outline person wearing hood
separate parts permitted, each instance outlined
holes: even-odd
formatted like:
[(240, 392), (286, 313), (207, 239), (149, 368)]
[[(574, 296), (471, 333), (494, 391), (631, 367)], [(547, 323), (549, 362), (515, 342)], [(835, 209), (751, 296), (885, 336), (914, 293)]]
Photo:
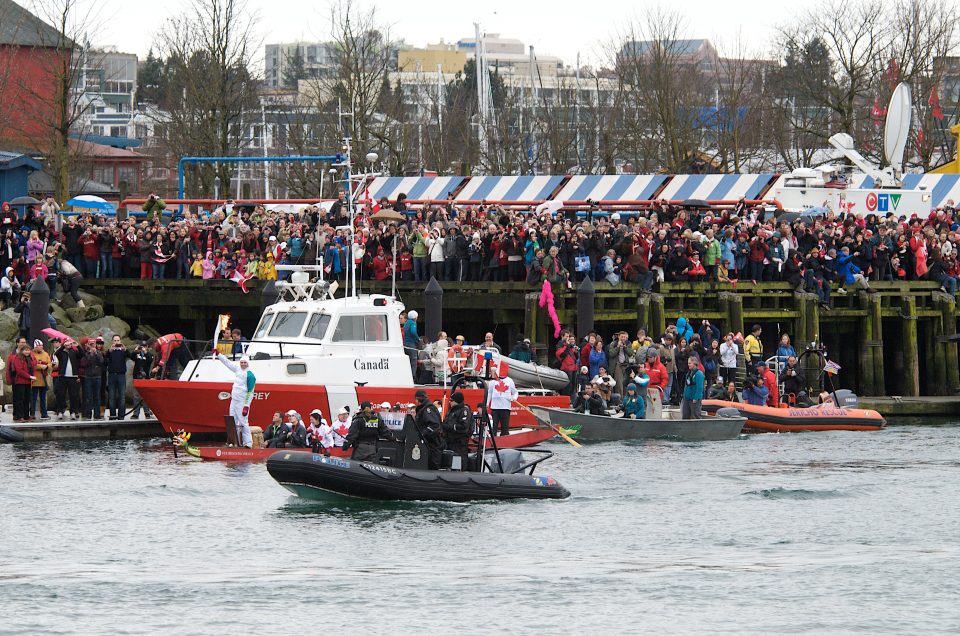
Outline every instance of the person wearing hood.
[[(646, 414), (646, 404), (638, 386), (635, 382), (630, 382), (626, 387), (626, 392), (623, 401), (624, 417), (631, 419), (644, 419)], [(644, 387), (650, 381), (644, 377), (645, 382)]]
[(447, 449), (459, 456), (461, 461), (460, 465), (462, 469), (467, 467), (468, 442), (473, 431), (473, 415), (471, 411), (465, 404), (464, 396), (459, 390), (450, 395), (451, 406), (442, 423), (442, 428)]
[(354, 448), (350, 458), (359, 461), (376, 461), (379, 438), (390, 438), (390, 432), (380, 415), (373, 411), (372, 403), (364, 400), (360, 405), (360, 411), (354, 416), (343, 446), (344, 451)]
[(256, 379), (254, 373), (249, 369), (250, 359), (246, 356), (242, 356), (237, 364), (222, 354), (217, 354), (216, 358), (229, 370), (235, 375), (231, 392), (231, 400), (228, 413), (233, 417), (237, 430), (239, 442), (243, 447), (252, 448), (252, 438), (248, 421), (251, 403), (253, 398)]
[(440, 468), (444, 443), (442, 435), (442, 420), (438, 409), (430, 400), (425, 390), (419, 389), (415, 392), (416, 406), (414, 419), (416, 429), (426, 445), (428, 452), (428, 468), (435, 471)]

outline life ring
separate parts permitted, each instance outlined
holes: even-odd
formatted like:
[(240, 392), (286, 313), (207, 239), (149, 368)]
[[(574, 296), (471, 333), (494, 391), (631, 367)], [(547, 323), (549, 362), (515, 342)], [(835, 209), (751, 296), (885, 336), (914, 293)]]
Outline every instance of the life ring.
[(460, 373), (469, 368), (475, 367), (475, 355), (474, 350), (470, 347), (465, 347), (458, 345), (454, 345), (448, 349), (447, 358), (448, 369), (453, 373)]
[(5, 426), (0, 426), (0, 439), (13, 443), (20, 443), (24, 441), (24, 437), (23, 434), (16, 430)]

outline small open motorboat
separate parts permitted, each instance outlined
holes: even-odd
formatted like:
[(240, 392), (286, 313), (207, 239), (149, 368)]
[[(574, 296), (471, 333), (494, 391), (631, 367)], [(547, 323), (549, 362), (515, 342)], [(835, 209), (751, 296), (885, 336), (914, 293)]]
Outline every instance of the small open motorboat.
[[(886, 420), (876, 411), (829, 404), (807, 407), (778, 408), (715, 400), (703, 400), (702, 408), (709, 413), (716, 412), (720, 409), (735, 409), (746, 418), (745, 431), (754, 432), (792, 432), (837, 430), (858, 431), (872, 431), (879, 430), (886, 426)], [(843, 396), (834, 398), (838, 404), (856, 404), (845, 391)]]
[(729, 440), (738, 438), (747, 419), (735, 411), (722, 412), (717, 416), (691, 420), (680, 419), (678, 410), (664, 410), (662, 419), (633, 419), (620, 417), (592, 415), (561, 409), (532, 406), (534, 412), (547, 418), (553, 425), (561, 428), (579, 441), (589, 442), (611, 441), (633, 439), (665, 439), (686, 442)]

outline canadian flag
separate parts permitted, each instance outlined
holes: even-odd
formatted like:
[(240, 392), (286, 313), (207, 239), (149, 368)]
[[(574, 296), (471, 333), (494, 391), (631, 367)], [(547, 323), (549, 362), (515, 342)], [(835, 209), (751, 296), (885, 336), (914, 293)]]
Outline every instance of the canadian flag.
[(931, 89), (930, 95), (928, 101), (928, 103), (931, 108), (931, 115), (934, 119), (941, 120), (945, 117), (941, 107), (938, 93), (938, 89), (935, 84)]
[(374, 213), (378, 212), (382, 208), (378, 200), (373, 200), (370, 198), (369, 187), (369, 182), (365, 185), (364, 193), (364, 197), (365, 201), (369, 202), (371, 206), (371, 212)]
[(246, 285), (247, 282), (252, 276), (248, 278), (238, 269), (234, 271), (233, 275), (229, 279), (236, 282), (245, 294), (249, 292)]

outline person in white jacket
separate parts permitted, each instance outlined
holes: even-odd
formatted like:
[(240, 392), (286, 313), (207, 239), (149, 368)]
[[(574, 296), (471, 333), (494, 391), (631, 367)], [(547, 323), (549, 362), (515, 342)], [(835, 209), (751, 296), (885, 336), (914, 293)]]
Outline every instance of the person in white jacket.
[(499, 435), (509, 435), (509, 422), (512, 405), (518, 398), (518, 392), (514, 382), (510, 377), (505, 376), (491, 381), (487, 384), (489, 388), (487, 400), (487, 407), (491, 414), (493, 425), (495, 429), (499, 428)]
[(738, 358), (739, 350), (732, 333), (728, 333), (723, 343), (719, 345), (720, 357), (720, 376), (724, 379), (725, 383), (735, 382), (735, 374), (738, 364)]
[(229, 413), (233, 418), (243, 447), (252, 448), (252, 438), (248, 421), (251, 401), (253, 397), (256, 380), (255, 376), (249, 368), (249, 358), (245, 356), (241, 357), (238, 364), (232, 362), (225, 356), (221, 354), (215, 357), (234, 374), (234, 380), (231, 392), (231, 398)]

